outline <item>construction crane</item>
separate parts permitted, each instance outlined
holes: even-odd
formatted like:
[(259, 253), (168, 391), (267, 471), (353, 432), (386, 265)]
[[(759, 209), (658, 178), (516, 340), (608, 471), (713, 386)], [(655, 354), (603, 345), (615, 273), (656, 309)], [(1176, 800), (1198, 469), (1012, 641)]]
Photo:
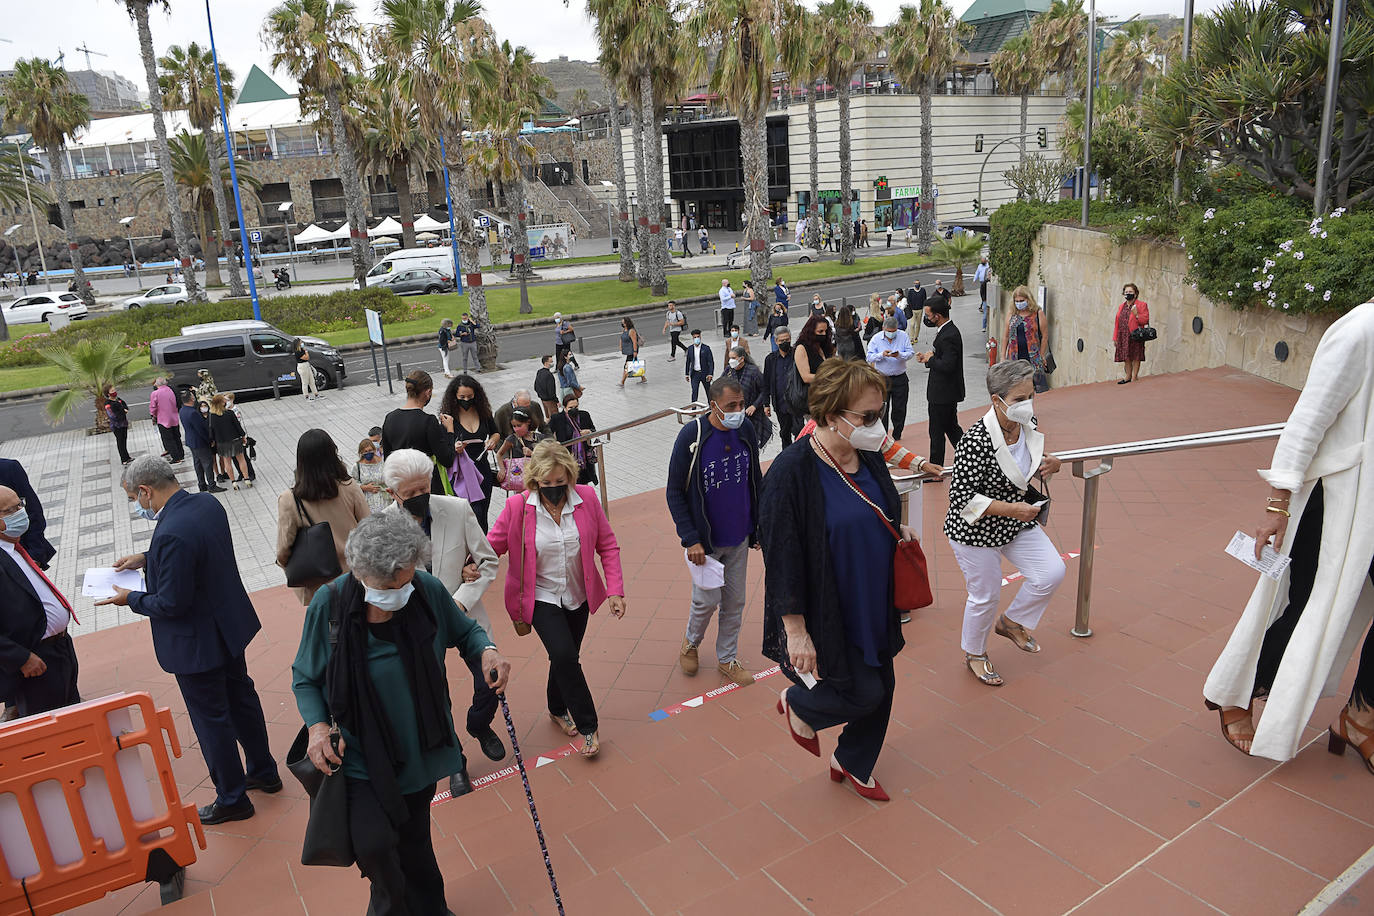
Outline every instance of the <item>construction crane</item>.
[(92, 54), (98, 56), (107, 57), (108, 55), (98, 51), (94, 51), (84, 44), (76, 47), (74, 50), (85, 55), (88, 70), (94, 70), (90, 59)]

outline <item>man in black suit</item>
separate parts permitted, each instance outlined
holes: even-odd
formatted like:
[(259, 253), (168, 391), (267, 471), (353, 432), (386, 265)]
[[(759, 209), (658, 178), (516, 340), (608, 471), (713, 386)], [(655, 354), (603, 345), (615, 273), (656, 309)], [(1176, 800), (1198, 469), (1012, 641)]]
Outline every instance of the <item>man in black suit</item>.
[(712, 349), (702, 341), (700, 329), (693, 329), (691, 333), (692, 341), (685, 358), (686, 379), (691, 383), (692, 402), (697, 402), (699, 389), (708, 388), (714, 376), (714, 361)]
[(787, 388), (794, 362), (790, 329), (785, 325), (781, 325), (774, 330), (774, 340), (777, 345), (777, 351), (769, 354), (765, 359), (763, 371), (767, 402), (771, 407), (778, 426), (782, 448), (792, 444), (795, 432), (801, 425), (792, 414), (791, 406), (787, 399)]
[(922, 288), (920, 279), (913, 280), (913, 286), (906, 292), (906, 317), (910, 320), (922, 314), (927, 297), (927, 292)]
[(81, 701), (77, 688), (78, 665), (74, 645), (66, 629), (72, 617), (70, 601), (46, 577), (21, 542), (30, 525), (30, 517), (18, 493), (12, 487), (0, 486), (0, 693), (21, 717), (46, 712)]
[(534, 383), (535, 394), (539, 397), (546, 417), (551, 419), (558, 411), (558, 390), (557, 381), (553, 372), (554, 355), (544, 355), (541, 361), (541, 368), (537, 371)]
[(45, 538), (46, 522), (41, 503), (22, 465), (17, 460), (0, 458), (0, 485), (14, 490), (25, 505), (30, 526), (20, 540), (20, 544), (41, 568), (46, 570), (56, 550)]
[(943, 466), (945, 462), (945, 439), (956, 448), (964, 432), (958, 423), (958, 405), (965, 397), (962, 336), (950, 318), (950, 306), (946, 300), (937, 296), (927, 301), (922, 321), (926, 326), (938, 328), (931, 351), (917, 354), (916, 358), (930, 370), (927, 387), (930, 445), (929, 462)]
[[(171, 465), (159, 457), (144, 455), (125, 468), (122, 486), (140, 516), (158, 523), (146, 553), (122, 557), (114, 564), (118, 570), (145, 568), (146, 592), (116, 588), (116, 596), (96, 603), (126, 606), (150, 619), (155, 652), (161, 668), (175, 676), (216, 791), (216, 801), (198, 810), (202, 823), (210, 825), (253, 817), (254, 808), (246, 793), (251, 788), (274, 794), (283, 787), (270, 749), (262, 706), (246, 667), (245, 650), (261, 625), (238, 573), (227, 514), (215, 496), (182, 491)], [(247, 764), (247, 778), (238, 752), (241, 744)]]

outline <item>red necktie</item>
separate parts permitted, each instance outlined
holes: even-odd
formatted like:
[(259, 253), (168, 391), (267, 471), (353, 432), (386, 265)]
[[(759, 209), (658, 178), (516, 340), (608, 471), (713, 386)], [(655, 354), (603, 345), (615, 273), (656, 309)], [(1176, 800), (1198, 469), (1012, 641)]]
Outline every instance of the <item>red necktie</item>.
[(63, 594), (56, 587), (30, 555), (23, 547), (15, 543), (16, 550), (37, 574), (48, 586), (61, 605), (66, 609), (71, 619), (79, 625), (79, 621), (76, 617), (72, 607)]

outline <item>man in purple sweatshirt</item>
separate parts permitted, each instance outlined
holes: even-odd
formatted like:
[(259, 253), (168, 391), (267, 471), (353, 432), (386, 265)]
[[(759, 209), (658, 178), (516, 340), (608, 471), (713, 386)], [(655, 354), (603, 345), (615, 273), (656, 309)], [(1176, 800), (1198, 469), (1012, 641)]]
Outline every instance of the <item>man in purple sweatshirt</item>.
[(157, 377), (155, 381), (149, 404), (150, 415), (156, 424), (164, 449), (163, 456), (173, 463), (184, 461), (185, 455), (180, 435), (178, 409), (174, 392), (168, 385), (165, 377)]

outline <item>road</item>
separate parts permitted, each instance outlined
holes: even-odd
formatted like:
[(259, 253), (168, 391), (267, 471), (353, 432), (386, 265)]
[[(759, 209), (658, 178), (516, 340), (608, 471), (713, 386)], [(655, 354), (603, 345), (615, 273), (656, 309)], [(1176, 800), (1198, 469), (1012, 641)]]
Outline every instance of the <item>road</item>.
[[(76, 411), (55, 427), (48, 423), (44, 413), (45, 397), (0, 403), (0, 441), (89, 426), (93, 421), (93, 408), (87, 407)], [(953, 273), (947, 269), (919, 271), (906, 275), (836, 282), (819, 287), (824, 299), (838, 303), (844, 296), (863, 313), (871, 292), (890, 293), (900, 282), (904, 286), (917, 276), (928, 289), (939, 279), (947, 280)], [(499, 332), (500, 359), (507, 364), (537, 357), (552, 352), (552, 334), (550, 326)], [(588, 358), (619, 352), (620, 317), (609, 317), (575, 322), (579, 340)], [(416, 343), (388, 347), (393, 374), (399, 364), (406, 372), (419, 367), (437, 375), (441, 367), (435, 343)], [(708, 304), (684, 308), (689, 328), (702, 328), (705, 340), (718, 349), (720, 338), (717, 310)], [(348, 385), (374, 383), (371, 355), (367, 350), (345, 355)], [(662, 313), (656, 311), (637, 318), (637, 326), (649, 344), (661, 342)], [(147, 386), (123, 390), (122, 395), (130, 405), (132, 418), (142, 420), (151, 389)], [(792, 315), (800, 315), (814, 288), (794, 290)], [(507, 392), (489, 392), (494, 402), (504, 397)], [(738, 309), (737, 318), (743, 326), (744, 311)]]

